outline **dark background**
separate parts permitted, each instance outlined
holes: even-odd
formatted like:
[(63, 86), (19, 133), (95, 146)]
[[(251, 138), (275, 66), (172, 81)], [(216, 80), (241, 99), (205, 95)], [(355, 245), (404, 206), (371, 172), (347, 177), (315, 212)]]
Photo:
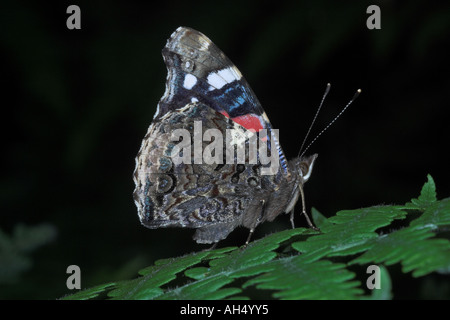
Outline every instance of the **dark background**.
[[(450, 195), (450, 183), (448, 177), (449, 54), (450, 6), (422, 1), (254, 1), (166, 1), (158, 3), (90, 1), (56, 2), (9, 1), (2, 4), (0, 26), (2, 108), (2, 171), (0, 183), (0, 228), (2, 237), (12, 237), (18, 225), (37, 226), (44, 224), (51, 233), (45, 246), (23, 254), (32, 262), (7, 283), (0, 283), (0, 298), (21, 299), (54, 299), (69, 293), (66, 287), (66, 267), (76, 263), (82, 270), (82, 287), (135, 277), (137, 271), (158, 259), (181, 255), (204, 248), (191, 240), (194, 230), (170, 229), (150, 230), (140, 225), (132, 198), (134, 159), (164, 90), (166, 71), (160, 52), (171, 33), (179, 26), (189, 26), (202, 32), (218, 45), (237, 66), (253, 88), (275, 128), (280, 129), (280, 141), (288, 158), (295, 157), (328, 82), (333, 86), (310, 139), (331, 121), (360, 87), (363, 92), (352, 106), (307, 152), (319, 154), (313, 175), (305, 189), (308, 208), (314, 207), (329, 217), (337, 211), (381, 204), (401, 204), (418, 195), (428, 173), (435, 178), (439, 199)], [(254, 238), (289, 227), (288, 215), (282, 215), (274, 222), (261, 225)], [(81, 30), (68, 30), (66, 9), (72, 3), (81, 7)], [(366, 9), (372, 3), (381, 7), (381, 30), (368, 30)], [(240, 228), (221, 245), (242, 245), (248, 231)], [(421, 292), (405, 292), (404, 297), (421, 297)], [(305, 222), (297, 217), (298, 226)]]

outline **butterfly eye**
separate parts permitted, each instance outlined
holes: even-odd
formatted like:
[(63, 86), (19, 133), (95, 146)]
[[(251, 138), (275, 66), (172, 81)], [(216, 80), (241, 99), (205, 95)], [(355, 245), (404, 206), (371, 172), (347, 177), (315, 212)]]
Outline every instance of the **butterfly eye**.
[(308, 157), (306, 157), (301, 159), (299, 166), (300, 171), (303, 181), (303, 183), (307, 181), (311, 175), (314, 163), (318, 155), (316, 154), (313, 155)]

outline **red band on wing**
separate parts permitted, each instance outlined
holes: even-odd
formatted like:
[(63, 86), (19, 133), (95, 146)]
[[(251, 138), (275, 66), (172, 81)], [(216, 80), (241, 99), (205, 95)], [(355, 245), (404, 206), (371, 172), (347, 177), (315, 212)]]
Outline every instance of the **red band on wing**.
[[(248, 115), (244, 115), (232, 118), (231, 119), (235, 122), (247, 129), (255, 132), (259, 132), (260, 130), (264, 129), (264, 125), (262, 119), (259, 117), (255, 115), (251, 114), (246, 114)], [(229, 114), (225, 111), (223, 109), (220, 113), (229, 118), (230, 118)]]
[[(263, 129), (265, 128), (263, 120), (259, 117), (255, 115), (249, 114), (232, 118), (231, 119), (243, 127), (253, 132), (258, 132)], [(219, 112), (228, 118), (230, 118), (229, 114), (225, 111), (223, 110)], [(264, 140), (262, 141), (267, 141), (267, 136), (264, 137), (260, 139)]]

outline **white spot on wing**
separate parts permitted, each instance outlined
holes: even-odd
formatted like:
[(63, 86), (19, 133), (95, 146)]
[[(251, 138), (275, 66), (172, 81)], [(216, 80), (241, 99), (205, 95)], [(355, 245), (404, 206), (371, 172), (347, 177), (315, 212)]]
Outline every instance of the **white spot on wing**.
[(208, 84), (210, 84), (210, 86), (209, 90), (220, 89), (227, 84), (228, 84), (241, 79), (242, 77), (241, 73), (239, 71), (236, 67), (232, 66), (215, 72), (210, 73), (207, 78)]
[(193, 88), (197, 82), (197, 79), (194, 75), (190, 74), (186, 74), (186, 75), (184, 79), (183, 87), (189, 90)]

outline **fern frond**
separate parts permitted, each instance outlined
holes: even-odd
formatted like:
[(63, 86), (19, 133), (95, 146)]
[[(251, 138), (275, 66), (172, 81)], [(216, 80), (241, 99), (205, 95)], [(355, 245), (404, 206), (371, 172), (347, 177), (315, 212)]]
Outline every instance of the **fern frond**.
[(391, 265), (395, 263), (401, 263), (403, 268), (403, 273), (412, 272), (413, 277), (419, 277), (440, 269), (450, 268), (450, 242), (446, 239), (429, 239), (435, 236), (428, 228), (407, 227), (403, 229), (372, 239), (364, 246), (367, 251), (359, 257), (351, 261), (350, 264), (380, 264)]
[(358, 253), (365, 249), (362, 245), (371, 239), (376, 239), (378, 235), (375, 230), (388, 225), (395, 219), (404, 219), (407, 213), (398, 206), (377, 206), (373, 207), (353, 210), (346, 210), (340, 211), (333, 217), (327, 220), (326, 224), (322, 223), (322, 234), (313, 237), (309, 237), (306, 241), (293, 243), (293, 247), (301, 253), (315, 251), (321, 248), (328, 248), (324, 255), (331, 256), (341, 256)]

